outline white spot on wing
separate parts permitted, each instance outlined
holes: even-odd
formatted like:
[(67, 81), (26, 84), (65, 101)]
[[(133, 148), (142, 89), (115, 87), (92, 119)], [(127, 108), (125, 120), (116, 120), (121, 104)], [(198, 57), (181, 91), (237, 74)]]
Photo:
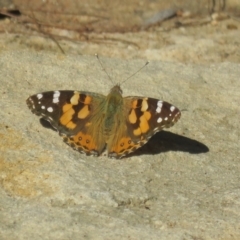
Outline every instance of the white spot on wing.
[(53, 98), (53, 103), (58, 103), (59, 101), (60, 92), (58, 91), (54, 91)]
[(41, 109), (45, 109), (45, 106), (41, 106)]
[(53, 94), (54, 98), (56, 97), (59, 97), (60, 96), (60, 92), (58, 91), (54, 91), (54, 96)]
[(172, 113), (175, 109), (175, 107), (173, 106), (172, 107), (171, 105), (170, 110)]
[(158, 123), (161, 123), (162, 122), (162, 118), (160, 116), (157, 120)]
[(161, 112), (162, 106), (163, 105), (162, 101), (158, 101), (157, 105), (156, 112), (159, 113)]
[(52, 107), (48, 107), (47, 110), (49, 112), (53, 112), (53, 108)]
[(37, 95), (38, 100), (42, 99), (43, 95), (43, 94), (40, 93), (38, 94)]
[(53, 103), (58, 103), (59, 102), (59, 98), (53, 98)]

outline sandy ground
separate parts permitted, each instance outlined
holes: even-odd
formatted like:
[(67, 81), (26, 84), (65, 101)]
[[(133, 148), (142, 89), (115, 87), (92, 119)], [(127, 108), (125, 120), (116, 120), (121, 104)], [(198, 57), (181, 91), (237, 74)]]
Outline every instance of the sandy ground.
[[(37, 37), (19, 36), (5, 33), (1, 35), (0, 76), (1, 105), (0, 149), (0, 239), (175, 239), (193, 239), (197, 240), (214, 239), (240, 239), (240, 194), (239, 119), (240, 115), (239, 98), (240, 81), (239, 22), (228, 19), (217, 24), (177, 29), (167, 32), (160, 28), (154, 32), (147, 32), (107, 35), (119, 40), (112, 42), (107, 41), (72, 43), (60, 42), (67, 54), (63, 55), (51, 40)], [(64, 89), (85, 90), (107, 94), (112, 85), (93, 54), (98, 52), (105, 67), (115, 84), (124, 79), (143, 66), (146, 60), (150, 60), (150, 64), (122, 86), (124, 96), (133, 95), (150, 96), (171, 102), (182, 110), (182, 118), (173, 128), (155, 135), (146, 145), (132, 156), (119, 161), (104, 157), (96, 158), (80, 154), (64, 144), (56, 132), (43, 127), (37, 118), (28, 110), (25, 101), (28, 96), (41, 91)], [(130, 40), (138, 45), (127, 43), (118, 39)], [(228, 28), (230, 23), (236, 25), (235, 29)]]

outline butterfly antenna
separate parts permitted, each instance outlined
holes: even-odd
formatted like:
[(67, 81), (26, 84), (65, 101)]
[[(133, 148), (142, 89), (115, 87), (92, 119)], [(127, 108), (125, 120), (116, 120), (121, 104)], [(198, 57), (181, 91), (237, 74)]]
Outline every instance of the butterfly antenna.
[(121, 85), (131, 78), (139, 72), (149, 64), (149, 61), (147, 61), (141, 68), (131, 75), (126, 79), (125, 80), (121, 82)]
[(99, 62), (102, 69), (106, 74), (111, 82), (113, 83), (113, 81), (111, 77), (109, 75), (106, 70), (103, 66), (102, 62), (101, 62), (99, 57), (98, 54), (95, 54), (95, 55)]

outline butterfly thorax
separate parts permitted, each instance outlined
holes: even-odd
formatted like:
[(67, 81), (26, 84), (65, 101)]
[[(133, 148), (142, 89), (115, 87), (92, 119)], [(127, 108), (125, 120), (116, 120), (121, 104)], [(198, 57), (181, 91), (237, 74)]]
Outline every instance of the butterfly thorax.
[(113, 87), (110, 92), (107, 96), (106, 101), (106, 105), (104, 115), (104, 133), (107, 138), (110, 136), (108, 135), (114, 134), (115, 128), (118, 124), (119, 118), (119, 113), (122, 113), (123, 106), (123, 102), (122, 91), (119, 85), (117, 85)]

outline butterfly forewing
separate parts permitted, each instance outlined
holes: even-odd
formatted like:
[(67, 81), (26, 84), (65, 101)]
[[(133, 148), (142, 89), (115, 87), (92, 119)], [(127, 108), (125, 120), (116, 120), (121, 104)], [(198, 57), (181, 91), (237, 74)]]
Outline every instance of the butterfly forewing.
[(33, 113), (42, 117), (51, 123), (51, 125), (61, 133), (66, 135), (79, 131), (79, 127), (83, 127), (86, 122), (91, 115), (91, 111), (98, 107), (96, 102), (101, 102), (101, 99), (104, 99), (104, 96), (99, 94), (95, 94), (94, 93), (92, 97), (88, 92), (66, 91), (52, 91), (40, 93), (29, 97), (26, 102), (28, 106)]
[(148, 109), (147, 111), (151, 113), (151, 117), (149, 121), (150, 130), (147, 135), (148, 137), (157, 132), (163, 129), (164, 128), (168, 128), (172, 126), (178, 121), (181, 116), (181, 113), (179, 109), (171, 104), (167, 102), (159, 100), (152, 98), (148, 98)]

